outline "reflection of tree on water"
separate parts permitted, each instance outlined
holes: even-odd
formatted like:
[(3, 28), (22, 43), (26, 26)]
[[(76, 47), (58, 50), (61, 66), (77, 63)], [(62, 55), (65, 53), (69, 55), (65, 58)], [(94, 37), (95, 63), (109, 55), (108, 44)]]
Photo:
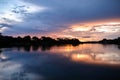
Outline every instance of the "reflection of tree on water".
[(43, 51), (49, 50), (52, 49), (50, 48), (54, 46), (52, 46), (25, 46), (21, 48), (25, 49), (23, 50), (28, 52), (33, 51), (38, 51), (39, 49), (39, 48)]
[(52, 46), (41, 46), (41, 50), (44, 51), (50, 50)]
[(120, 49), (120, 45), (118, 45), (119, 50)]
[(23, 47), (25, 51), (30, 52), (31, 48), (31, 46), (25, 46)]
[(39, 50), (39, 46), (32, 46), (32, 50), (34, 51), (38, 51)]

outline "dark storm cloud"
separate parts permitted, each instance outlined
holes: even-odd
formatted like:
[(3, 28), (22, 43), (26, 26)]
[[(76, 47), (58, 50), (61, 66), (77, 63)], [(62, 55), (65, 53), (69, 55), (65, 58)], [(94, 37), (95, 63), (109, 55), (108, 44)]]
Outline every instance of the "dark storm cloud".
[(56, 18), (55, 20), (59, 21), (63, 21), (64, 23), (64, 21), (68, 22), (71, 21), (69, 22), (74, 21), (78, 21), (91, 20), (104, 18), (115, 17), (120, 17), (120, 9), (119, 11), (120, 5), (120, 1), (118, 0), (38, 0), (40, 1), (36, 0), (24, 0), (38, 5), (40, 5), (45, 6), (53, 9), (53, 12), (47, 12), (49, 13), (43, 15), (49, 16), (47, 18), (49, 19), (51, 15), (51, 18), (54, 18), (52, 19)]
[[(46, 24), (42, 26), (43, 27), (47, 27), (47, 28), (50, 32), (51, 30), (54, 31), (60, 29), (64, 29), (64, 26), (66, 29), (68, 25), (69, 27), (69, 24), (75, 23), (88, 21), (95, 20), (110, 18), (116, 18), (120, 17), (120, 9), (119, 11), (120, 5), (120, 1), (118, 0), (23, 0), (26, 2), (32, 3), (39, 6), (44, 6), (48, 8), (50, 8), (46, 11), (41, 13), (37, 13), (31, 16), (31, 15), (25, 19), (28, 21), (30, 20), (34, 22), (39, 21), (44, 24)], [(41, 24), (40, 26), (41, 28)]]

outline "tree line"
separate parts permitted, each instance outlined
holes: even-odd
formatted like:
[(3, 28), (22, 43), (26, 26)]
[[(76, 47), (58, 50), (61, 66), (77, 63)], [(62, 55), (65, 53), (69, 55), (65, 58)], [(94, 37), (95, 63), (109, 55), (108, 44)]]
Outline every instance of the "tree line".
[(115, 39), (104, 39), (100, 41), (99, 42), (99, 43), (106, 44), (115, 44), (120, 45), (120, 37), (119, 37)]
[(119, 37), (115, 39), (104, 39), (100, 41), (92, 41), (88, 42), (90, 41), (86, 42), (82, 42), (75, 38), (70, 38), (72, 39), (68, 38), (58, 38), (54, 39), (50, 37), (47, 37), (43, 36), (40, 38), (39, 38), (35, 36), (32, 37), (28, 35), (23, 37), (18, 36), (18, 37), (7, 36), (3, 36), (0, 32), (0, 47), (16, 47), (23, 46), (21, 47), (34, 46), (41, 46), (45, 47), (43, 46), (48, 47), (58, 45), (58, 46), (61, 45), (65, 45), (70, 44), (74, 46), (76, 46), (82, 43), (93, 43), (108, 44), (115, 44), (120, 45), (120, 37)]
[(0, 45), (1, 47), (5, 47), (20, 46), (46, 46), (61, 45), (66, 45), (67, 44), (76, 45), (80, 44), (80, 41), (78, 39), (74, 38), (71, 39), (67, 38), (62, 38), (52, 39), (54, 38), (42, 36), (41, 38), (35, 37), (37, 36), (32, 37), (28, 35), (23, 37), (17, 36), (19, 37), (5, 36), (4, 36), (0, 34)]

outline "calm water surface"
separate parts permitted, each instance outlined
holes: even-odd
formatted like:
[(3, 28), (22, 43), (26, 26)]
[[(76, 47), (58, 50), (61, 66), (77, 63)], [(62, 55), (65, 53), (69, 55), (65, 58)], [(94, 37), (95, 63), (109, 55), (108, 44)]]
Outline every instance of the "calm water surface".
[(0, 51), (0, 80), (120, 80), (120, 50), (117, 45), (111, 45), (93, 44), (82, 44), (78, 46), (74, 46), (68, 45), (64, 46), (44, 47), (30, 47), (12, 48), (1, 48)]

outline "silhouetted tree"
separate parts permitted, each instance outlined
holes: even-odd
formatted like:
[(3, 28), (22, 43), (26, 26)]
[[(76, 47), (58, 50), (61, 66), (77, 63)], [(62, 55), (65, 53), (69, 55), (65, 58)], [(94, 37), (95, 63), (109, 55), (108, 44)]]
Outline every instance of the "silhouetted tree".
[(115, 39), (104, 39), (100, 41), (99, 42), (103, 44), (119, 44), (120, 46), (120, 37), (119, 37)]
[(54, 45), (56, 42), (56, 40), (49, 37), (42, 36), (41, 39), (41, 44), (44, 45)]
[(32, 41), (39, 41), (39, 38), (35, 36), (33, 38), (32, 36)]
[(29, 36), (25, 36), (23, 39), (24, 46), (25, 45), (27, 46), (31, 45), (31, 37)]
[(26, 42), (30, 42), (31, 41), (31, 37), (30, 36), (26, 36), (22, 39)]
[(33, 38), (32, 36), (32, 45), (36, 46), (40, 45), (40, 39), (38, 37), (34, 36)]
[(2, 36), (2, 33), (0, 33), (0, 36)]
[(50, 37), (47, 37), (43, 36), (40, 38), (39, 38), (35, 36), (31, 38), (28, 34), (28, 36), (24, 36), (23, 38), (19, 36), (18, 37), (6, 36), (0, 35), (0, 47), (8, 47), (17, 46), (18, 47), (25, 46), (29, 48), (31, 46), (32, 46), (36, 47), (43, 46), (43, 48), (48, 48), (55, 45), (62, 45), (69, 44), (76, 45), (80, 44), (80, 41), (78, 39), (74, 38), (71, 39), (67, 38), (60, 38), (54, 39)]

